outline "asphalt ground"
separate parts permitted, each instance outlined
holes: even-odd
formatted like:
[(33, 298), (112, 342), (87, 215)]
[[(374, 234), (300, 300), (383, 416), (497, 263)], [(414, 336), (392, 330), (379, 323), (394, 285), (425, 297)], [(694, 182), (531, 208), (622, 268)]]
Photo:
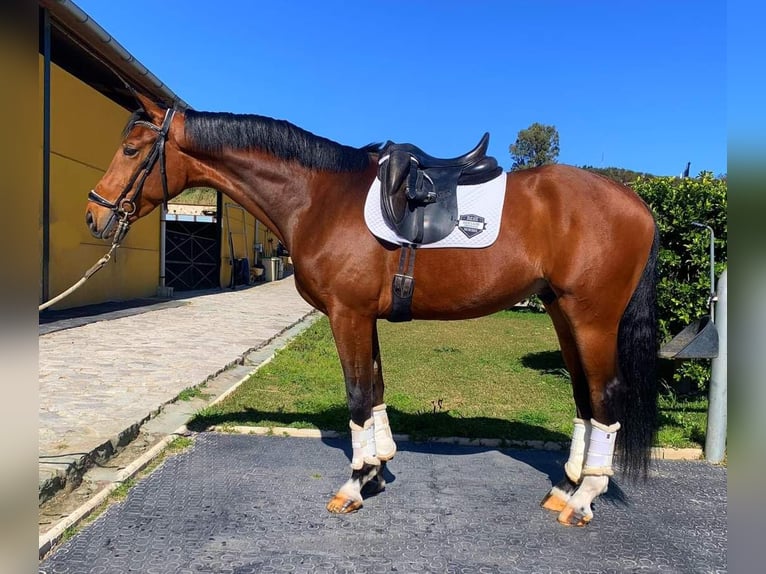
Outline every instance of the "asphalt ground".
[(629, 572), (698, 573), (727, 571), (727, 469), (699, 461), (655, 460), (648, 482), (623, 484), (617, 476), (607, 494), (596, 500), (594, 522), (583, 528), (560, 526), (553, 514), (539, 507), (540, 499), (561, 476), (564, 453), (404, 442), (386, 471), (386, 491), (366, 499), (363, 509), (351, 515), (330, 515), (323, 506), (348, 475), (349, 445), (344, 438), (307, 439), (205, 433), (195, 436), (192, 448), (172, 457), (133, 488), (125, 498), (41, 562), (39, 574), (129, 573), (161, 574), (219, 573), (236, 574), (269, 572), (320, 573), (432, 572), (437, 573), (620, 573)]

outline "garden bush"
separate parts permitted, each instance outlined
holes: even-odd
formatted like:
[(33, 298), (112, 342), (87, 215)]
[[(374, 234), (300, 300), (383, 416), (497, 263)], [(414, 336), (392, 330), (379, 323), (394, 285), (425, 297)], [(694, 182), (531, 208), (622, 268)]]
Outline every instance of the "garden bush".
[[(630, 185), (654, 211), (660, 234), (658, 299), (659, 315), (660, 343), (666, 342), (697, 318), (708, 313), (711, 288), (709, 274), (710, 265), (709, 248), (710, 235), (707, 230), (692, 226), (693, 221), (711, 226), (715, 236), (715, 278), (719, 277), (727, 263), (727, 183), (725, 179), (716, 178), (709, 172), (701, 172), (697, 178), (658, 177), (638, 179)], [(692, 360), (678, 364), (672, 376), (677, 387), (703, 390), (709, 381), (710, 360)]]

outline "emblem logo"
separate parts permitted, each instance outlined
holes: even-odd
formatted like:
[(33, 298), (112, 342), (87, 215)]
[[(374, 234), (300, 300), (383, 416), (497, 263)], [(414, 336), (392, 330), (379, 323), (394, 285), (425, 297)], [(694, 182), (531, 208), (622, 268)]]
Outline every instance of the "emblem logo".
[(486, 229), (486, 225), (485, 218), (474, 214), (460, 215), (458, 227), (469, 239), (474, 237)]

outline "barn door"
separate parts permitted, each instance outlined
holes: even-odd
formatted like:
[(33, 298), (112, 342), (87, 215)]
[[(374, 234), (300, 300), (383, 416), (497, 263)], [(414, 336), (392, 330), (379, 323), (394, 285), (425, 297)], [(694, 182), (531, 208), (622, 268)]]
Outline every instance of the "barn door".
[(165, 267), (166, 285), (173, 287), (175, 291), (184, 291), (214, 288), (219, 287), (220, 251), (219, 226), (214, 222), (166, 221), (166, 254)]

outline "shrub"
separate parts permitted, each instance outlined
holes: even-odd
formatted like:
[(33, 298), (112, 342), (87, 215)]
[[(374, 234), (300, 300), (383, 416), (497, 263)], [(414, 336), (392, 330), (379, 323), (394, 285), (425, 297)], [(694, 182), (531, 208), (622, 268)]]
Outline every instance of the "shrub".
[[(714, 178), (711, 172), (701, 172), (698, 177), (681, 179), (673, 177), (639, 178), (631, 186), (654, 211), (660, 234), (658, 301), (660, 338), (663, 344), (696, 319), (708, 313), (708, 302), (711, 289), (709, 275), (709, 231), (692, 226), (692, 222), (698, 222), (711, 226), (715, 235), (715, 277), (717, 278), (726, 266), (727, 256), (727, 180)], [(709, 380), (709, 361), (695, 360), (683, 362), (672, 375), (676, 383), (686, 383), (703, 390)]]

